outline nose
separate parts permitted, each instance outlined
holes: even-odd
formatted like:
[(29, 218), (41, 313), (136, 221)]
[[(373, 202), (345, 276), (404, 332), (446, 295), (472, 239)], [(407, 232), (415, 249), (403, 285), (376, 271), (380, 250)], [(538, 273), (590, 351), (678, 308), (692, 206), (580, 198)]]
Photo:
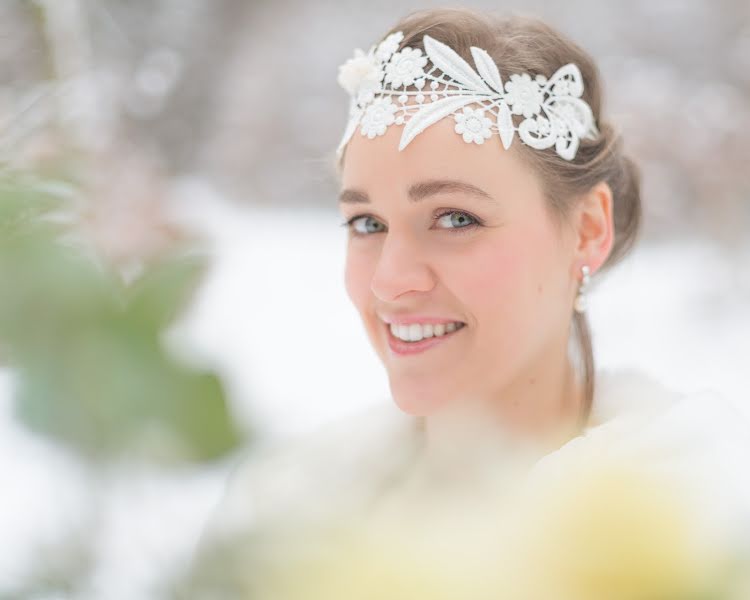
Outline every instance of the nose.
[(381, 301), (391, 301), (409, 292), (428, 292), (435, 286), (436, 279), (434, 273), (425, 260), (423, 251), (413, 237), (405, 234), (397, 234), (391, 231), (386, 234), (382, 245), (380, 255), (371, 282), (371, 290)]

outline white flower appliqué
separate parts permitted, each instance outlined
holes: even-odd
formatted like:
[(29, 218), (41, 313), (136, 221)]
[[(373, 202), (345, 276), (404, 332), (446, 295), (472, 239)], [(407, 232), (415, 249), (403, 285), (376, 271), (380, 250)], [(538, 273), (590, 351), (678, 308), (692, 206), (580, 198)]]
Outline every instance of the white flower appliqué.
[(378, 60), (383, 63), (387, 62), (398, 49), (401, 42), (404, 38), (403, 32), (399, 31), (388, 36), (380, 43), (375, 54)]
[(505, 95), (506, 102), (511, 106), (513, 114), (519, 115), (522, 114), (526, 118), (530, 118), (540, 111), (543, 100), (543, 94), (538, 83), (532, 80), (529, 74), (526, 73), (522, 74), (514, 74), (510, 76), (510, 80), (505, 85), (506, 94)]
[(385, 79), (386, 83), (390, 83), (393, 88), (411, 85), (415, 79), (422, 77), (424, 74), (424, 68), (428, 61), (427, 57), (422, 55), (421, 49), (409, 48), (406, 48), (393, 55), (390, 61), (386, 66), (385, 71)]
[(454, 115), (455, 123), (455, 132), (462, 135), (465, 142), (470, 143), (483, 144), (485, 140), (490, 138), (492, 134), (491, 127), (492, 121), (485, 116), (484, 110), (464, 107), (463, 112)]
[(372, 53), (365, 54), (363, 50), (355, 49), (355, 56), (339, 67), (338, 83), (352, 95), (358, 95), (362, 91), (368, 90), (373, 92), (372, 96), (374, 97), (374, 92), (378, 90), (384, 75), (381, 64), (376, 59)]
[(393, 104), (390, 98), (376, 98), (367, 108), (362, 119), (361, 133), (371, 139), (377, 136), (384, 135), (387, 127), (392, 124), (395, 120), (394, 114), (397, 109), (397, 105)]

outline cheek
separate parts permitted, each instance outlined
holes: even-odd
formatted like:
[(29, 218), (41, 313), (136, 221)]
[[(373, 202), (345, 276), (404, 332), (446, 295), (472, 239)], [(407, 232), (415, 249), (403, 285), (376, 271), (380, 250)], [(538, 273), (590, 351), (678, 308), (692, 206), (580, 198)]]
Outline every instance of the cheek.
[[(518, 296), (518, 282), (523, 272), (522, 265), (516, 253), (505, 244), (497, 244), (473, 253), (461, 269), (457, 271), (455, 289), (482, 330), (486, 330), (488, 324), (498, 319), (506, 311), (511, 312), (510, 307), (515, 303), (514, 296)], [(466, 268), (467, 263), (471, 268)]]
[(350, 299), (358, 311), (362, 312), (366, 309), (367, 302), (370, 296), (370, 284), (374, 267), (373, 261), (369, 258), (367, 253), (361, 251), (361, 249), (353, 248), (351, 242), (347, 249), (344, 278), (345, 278), (345, 288)]
[(466, 256), (462, 257), (460, 268), (456, 268), (454, 289), (480, 326), (480, 331), (489, 332), (500, 330), (508, 336), (519, 336), (534, 329), (530, 324), (540, 321), (544, 322), (545, 305), (551, 300), (552, 291), (555, 287), (552, 280), (557, 270), (555, 257), (560, 253), (547, 230), (520, 229), (506, 230), (487, 243), (476, 247)]

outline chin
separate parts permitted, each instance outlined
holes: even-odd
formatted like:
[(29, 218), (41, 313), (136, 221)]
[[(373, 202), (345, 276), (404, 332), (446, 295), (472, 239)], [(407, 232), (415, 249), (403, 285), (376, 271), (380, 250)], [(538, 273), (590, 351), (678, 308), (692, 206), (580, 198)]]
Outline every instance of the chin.
[(395, 403), (400, 410), (405, 413), (414, 416), (429, 416), (436, 413), (447, 403), (448, 399), (443, 386), (442, 390), (438, 385), (429, 386), (415, 382), (411, 383), (397, 382), (390, 380), (390, 389), (392, 397)]

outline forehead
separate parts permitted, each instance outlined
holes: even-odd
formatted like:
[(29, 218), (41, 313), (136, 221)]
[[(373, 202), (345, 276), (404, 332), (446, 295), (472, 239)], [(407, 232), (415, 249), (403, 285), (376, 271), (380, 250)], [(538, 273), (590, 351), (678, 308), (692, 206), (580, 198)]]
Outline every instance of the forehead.
[(341, 177), (341, 189), (355, 189), (372, 193), (389, 190), (404, 190), (413, 182), (431, 179), (455, 179), (469, 182), (494, 194), (502, 195), (540, 193), (540, 187), (536, 177), (518, 155), (517, 145), (521, 143), (517, 138), (509, 149), (505, 151), (498, 135), (494, 135), (482, 144), (468, 143), (454, 129), (456, 121), (448, 117), (428, 127), (414, 138), (404, 150), (399, 151), (398, 147), (404, 126), (394, 124), (388, 127), (384, 135), (369, 139), (357, 130), (347, 145)]

